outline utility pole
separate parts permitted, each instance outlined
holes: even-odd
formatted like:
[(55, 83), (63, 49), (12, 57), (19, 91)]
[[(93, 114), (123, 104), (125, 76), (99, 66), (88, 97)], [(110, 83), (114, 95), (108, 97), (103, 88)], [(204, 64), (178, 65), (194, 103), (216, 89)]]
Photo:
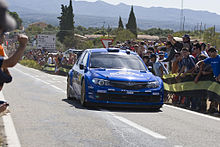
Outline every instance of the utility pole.
[(216, 35), (216, 28), (214, 24), (214, 37), (213, 35), (215, 44), (215, 47), (217, 42), (215, 35)]
[(182, 30), (183, 22), (183, 0), (181, 0), (181, 7), (180, 20), (180, 32)]
[(185, 17), (184, 15), (183, 22), (183, 33), (185, 30)]
[(202, 23), (201, 21), (200, 30), (200, 38), (202, 38)]
[(104, 20), (103, 24), (103, 28), (102, 26), (103, 31), (102, 33), (104, 37), (105, 35), (105, 28), (104, 27), (106, 22)]
[(109, 24), (108, 25), (107, 31), (108, 33), (108, 37), (110, 37), (110, 33), (112, 29), (111, 28)]

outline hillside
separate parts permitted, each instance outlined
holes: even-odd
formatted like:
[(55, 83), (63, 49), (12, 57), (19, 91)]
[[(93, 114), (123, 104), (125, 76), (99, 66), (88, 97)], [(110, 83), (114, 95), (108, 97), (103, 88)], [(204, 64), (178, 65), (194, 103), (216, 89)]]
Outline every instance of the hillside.
[[(99, 0), (95, 2), (79, 1), (73, 1), (74, 12), (76, 25), (82, 25), (86, 27), (92, 26), (93, 27), (98, 27), (102, 26), (104, 21), (112, 27), (116, 27), (118, 22), (118, 17), (121, 16), (126, 24), (130, 10), (130, 6), (125, 4), (121, 3), (117, 5), (112, 5)], [(51, 0), (22, 0), (16, 1), (12, 0), (8, 0), (11, 11), (15, 11), (19, 13), (24, 20), (26, 24), (31, 22), (40, 21), (45, 21), (52, 24), (57, 25), (58, 23), (57, 16), (61, 15), (60, 14), (60, 8), (61, 4), (68, 4), (69, 0), (61, 0), (57, 1)], [(169, 28), (175, 30), (179, 29), (179, 21), (180, 11), (179, 9), (169, 8), (154, 7), (148, 8), (138, 6), (134, 6), (134, 9), (138, 24), (139, 28), (145, 29), (153, 27)], [(186, 18), (186, 28), (191, 30), (198, 24), (202, 22), (208, 27), (216, 24), (216, 28), (220, 31), (220, 15), (206, 11), (196, 11), (187, 9), (183, 11)]]

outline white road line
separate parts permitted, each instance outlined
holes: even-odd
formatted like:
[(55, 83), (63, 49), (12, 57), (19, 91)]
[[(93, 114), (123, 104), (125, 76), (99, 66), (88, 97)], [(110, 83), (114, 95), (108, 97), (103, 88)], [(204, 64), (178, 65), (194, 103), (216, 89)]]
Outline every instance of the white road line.
[(36, 77), (26, 73), (16, 68), (13, 69), (21, 73), (34, 79), (42, 82), (48, 85), (50, 85), (50, 83), (44, 81)]
[(124, 123), (132, 127), (137, 129), (138, 130), (143, 132), (155, 138), (160, 139), (166, 139), (166, 137), (155, 132), (151, 131), (151, 130), (146, 128), (131, 121), (123, 117), (115, 115), (115, 114), (106, 110), (100, 110), (106, 112), (110, 114), (115, 118)]
[(220, 118), (215, 117), (204, 114), (197, 112), (196, 112), (189, 110), (177, 107), (169, 105), (164, 104), (166, 105), (163, 106), (170, 108), (182, 111), (196, 115), (204, 117), (218, 121), (220, 121)]
[(21, 73), (34, 79), (39, 81), (52, 87), (56, 89), (62, 91), (60, 92), (66, 93), (64, 90), (51, 84), (40, 79), (35, 77), (20, 70), (16, 68), (14, 68), (15, 70)]
[[(7, 141), (8, 147), (21, 147), (21, 145), (17, 134), (16, 131), (11, 115), (9, 113), (7, 114), (3, 116), (2, 115), (4, 125), (5, 133)], [(4, 97), (3, 93), (1, 91), (0, 93), (0, 99), (5, 100)]]
[(65, 91), (60, 88), (57, 87), (51, 84), (49, 85), (52, 87), (65, 93)]

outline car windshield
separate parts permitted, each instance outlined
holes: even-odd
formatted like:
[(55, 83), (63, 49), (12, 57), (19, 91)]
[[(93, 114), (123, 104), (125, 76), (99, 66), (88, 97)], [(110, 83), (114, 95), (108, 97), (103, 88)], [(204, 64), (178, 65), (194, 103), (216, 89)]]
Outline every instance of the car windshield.
[(115, 69), (128, 69), (137, 70), (146, 71), (146, 69), (144, 65), (139, 58), (135, 55), (130, 54), (130, 55), (125, 54), (113, 53), (93, 53), (91, 54), (90, 63), (90, 68), (98, 68)]

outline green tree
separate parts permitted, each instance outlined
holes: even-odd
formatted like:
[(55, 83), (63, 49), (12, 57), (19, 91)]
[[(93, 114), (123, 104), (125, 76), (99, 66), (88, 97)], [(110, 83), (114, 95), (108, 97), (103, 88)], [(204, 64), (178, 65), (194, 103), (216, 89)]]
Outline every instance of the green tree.
[(64, 44), (66, 48), (75, 48), (76, 44), (76, 41), (74, 35), (70, 36), (68, 35), (67, 37), (66, 35), (63, 41), (63, 45)]
[(106, 31), (107, 31), (108, 37), (109, 37), (112, 30), (112, 29), (109, 24), (108, 27)]
[(9, 10), (9, 14), (16, 20), (17, 24), (17, 29), (21, 29), (22, 25), (22, 20), (16, 12), (10, 12)]
[(126, 28), (131, 32), (137, 37), (137, 27), (136, 18), (133, 10), (133, 6), (132, 5), (131, 9), (128, 22), (126, 25)]
[(77, 47), (76, 45), (77, 49), (89, 49), (94, 48), (94, 46), (93, 41), (89, 40), (87, 41), (78, 41), (77, 43)]
[(168, 29), (154, 28), (150, 28), (152, 29), (145, 30), (144, 33), (148, 35), (152, 35), (159, 36), (167, 37), (169, 34), (173, 34), (175, 32), (172, 30)]
[(124, 26), (120, 15), (119, 20), (118, 29), (121, 30), (125, 29), (124, 28)]
[(212, 43), (210, 44), (214, 45), (216, 44), (217, 37), (216, 35), (215, 28), (214, 27), (210, 27), (212, 28), (207, 28), (209, 29), (205, 30), (203, 37), (204, 41), (208, 43)]
[(116, 36), (116, 40), (115, 38), (116, 41), (121, 41), (122, 42), (128, 40), (134, 39), (137, 37), (135, 35), (128, 30), (121, 30), (120, 32), (119, 30)]
[(77, 34), (84, 35), (88, 34), (88, 32), (87, 28), (84, 27), (80, 25), (78, 26), (74, 29), (74, 32)]
[(25, 33), (29, 36), (27, 37), (35, 36), (39, 34), (42, 34), (43, 30), (44, 29), (38, 26), (32, 25), (34, 26), (31, 25), (25, 29)]
[[(69, 6), (67, 6), (61, 5), (61, 11), (62, 9), (61, 15), (62, 16), (58, 17), (60, 25), (60, 30), (57, 35), (60, 42), (63, 43), (65, 38), (70, 37), (72, 39), (74, 38), (74, 17), (72, 4), (72, 0), (70, 0)], [(74, 41), (74, 40), (71, 41), (75, 42)]]

